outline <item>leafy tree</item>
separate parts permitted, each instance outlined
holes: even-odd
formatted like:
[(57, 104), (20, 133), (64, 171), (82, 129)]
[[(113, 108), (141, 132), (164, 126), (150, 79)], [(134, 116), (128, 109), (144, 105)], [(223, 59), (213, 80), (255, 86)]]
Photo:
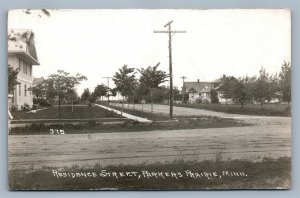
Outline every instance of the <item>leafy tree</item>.
[(90, 99), (91, 94), (89, 90), (89, 88), (88, 88), (84, 89), (84, 90), (81, 96), (81, 101), (86, 101)]
[(235, 102), (238, 103), (242, 105), (242, 108), (248, 103), (253, 101), (254, 86), (256, 79), (256, 77), (252, 77), (246, 76), (242, 78), (240, 78), (233, 84), (233, 88), (232, 97)]
[(253, 94), (254, 98), (257, 102), (260, 102), (261, 106), (262, 108), (263, 106), (263, 105), (266, 100), (270, 100), (273, 94), (272, 95), (270, 87), (270, 83), (269, 79), (270, 79), (269, 75), (263, 67), (262, 66), (259, 72), (259, 75), (254, 84)]
[(223, 76), (221, 80), (221, 84), (219, 89), (218, 90), (222, 92), (222, 96), (221, 97), (226, 99), (226, 106), (227, 104), (228, 99), (232, 99), (234, 96), (234, 86), (236, 85), (237, 81), (237, 79), (235, 77), (231, 76), (228, 77), (224, 75)]
[(219, 103), (218, 92), (216, 90), (212, 89), (210, 92), (210, 95), (211, 103), (215, 104)]
[(120, 92), (123, 97), (122, 107), (122, 111), (123, 113), (124, 103), (124, 96), (128, 96), (133, 93), (135, 86), (135, 77), (134, 68), (130, 68), (126, 65), (125, 65), (121, 68), (120, 68), (118, 72), (117, 71), (113, 77), (113, 80), (116, 86), (116, 90)]
[(278, 99), (279, 101), (280, 97), (280, 86), (279, 77), (277, 73), (275, 75), (271, 75), (269, 78), (269, 97), (268, 101), (272, 100), (273, 99)]
[(73, 91), (76, 85), (80, 84), (81, 81), (86, 80), (88, 78), (80, 74), (78, 74), (75, 76), (70, 76), (69, 73), (62, 70), (58, 70), (56, 74), (51, 74), (44, 82), (46, 83), (47, 97), (56, 98), (57, 98), (58, 103), (59, 107), (59, 118), (61, 118), (61, 105), (66, 99), (70, 98), (70, 94), (73, 94)]
[(110, 95), (115, 97), (116, 95), (117, 97), (117, 92), (118, 92), (116, 88), (110, 88)]
[(290, 110), (291, 94), (291, 67), (289, 62), (284, 61), (284, 62), (281, 67), (281, 71), (279, 75), (280, 89), (280, 90), (282, 94), (282, 99), (283, 101), (288, 103), (288, 110)]
[(166, 81), (167, 76), (165, 72), (157, 69), (160, 63), (157, 64), (157, 65), (153, 67), (149, 66), (145, 69), (143, 68), (137, 70), (139, 71), (141, 75), (139, 80), (141, 84), (148, 88), (150, 90), (151, 106), (151, 112), (153, 112), (153, 90), (154, 88), (158, 88), (160, 84)]
[(19, 68), (14, 69), (12, 66), (8, 65), (8, 93), (12, 93), (14, 90), (16, 85), (20, 83), (17, 82), (17, 76), (19, 72)]
[(31, 90), (33, 94), (36, 99), (41, 99), (45, 97), (46, 95), (46, 83), (45, 85), (44, 81), (40, 82), (37, 82), (33, 83), (33, 85), (29, 88), (28, 89), (30, 92)]
[(143, 85), (138, 82), (136, 89), (134, 90), (135, 94), (135, 100), (144, 100), (148, 99), (148, 97), (149, 89)]
[(232, 98), (234, 102), (242, 105), (242, 109), (246, 103), (248, 96), (246, 91), (246, 87), (245, 84), (244, 84), (242, 79), (239, 79), (239, 80), (232, 82), (232, 89), (231, 89), (232, 91), (231, 96), (232, 94)]
[(176, 101), (180, 101), (182, 98), (180, 91), (178, 88), (178, 87), (175, 86), (173, 89), (174, 99)]
[(94, 92), (93, 92), (95, 97), (99, 97), (104, 98), (102, 97), (106, 95), (108, 91), (108, 87), (103, 84), (99, 85), (97, 85), (94, 90)]

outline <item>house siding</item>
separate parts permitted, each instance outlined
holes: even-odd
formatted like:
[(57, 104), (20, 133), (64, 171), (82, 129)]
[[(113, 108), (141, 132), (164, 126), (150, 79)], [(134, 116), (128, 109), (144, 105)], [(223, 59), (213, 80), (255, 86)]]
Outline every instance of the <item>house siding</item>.
[[(10, 31), (9, 37), (14, 37), (15, 35), (15, 40), (9, 40), (8, 51), (9, 52), (8, 59), (8, 65), (12, 66), (15, 69), (19, 68), (19, 72), (17, 78), (19, 84), (15, 86), (15, 88), (13, 92), (12, 103), (19, 111), (24, 104), (33, 105), (33, 94), (28, 89), (33, 85), (32, 66), (34, 65), (38, 65), (34, 42), (31, 32), (32, 31), (24, 30), (31, 34), (27, 41), (22, 40), (23, 38), (19, 38), (20, 35), (13, 31)], [(32, 56), (34, 58), (34, 62), (31, 62), (32, 59), (28, 59), (28, 56)], [(29, 47), (33, 49), (29, 52)], [(24, 52), (22, 55), (22, 50)]]

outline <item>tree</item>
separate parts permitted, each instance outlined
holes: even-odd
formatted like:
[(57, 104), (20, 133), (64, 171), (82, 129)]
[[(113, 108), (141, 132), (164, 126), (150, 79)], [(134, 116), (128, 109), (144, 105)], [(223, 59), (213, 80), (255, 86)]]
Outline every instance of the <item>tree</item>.
[(226, 106), (227, 104), (228, 99), (232, 99), (233, 98), (234, 90), (234, 86), (236, 85), (237, 79), (235, 77), (231, 76), (228, 77), (224, 75), (223, 76), (221, 79), (221, 84), (219, 89), (218, 90), (222, 92), (222, 93), (221, 97), (226, 99)]
[(175, 102), (178, 101), (180, 101), (182, 98), (180, 91), (178, 88), (178, 87), (175, 86), (173, 89), (173, 93)]
[(241, 104), (242, 108), (243, 108), (246, 103), (248, 96), (246, 91), (246, 87), (244, 83), (243, 84), (243, 79), (240, 79), (231, 83), (232, 87), (231, 89), (232, 91), (231, 96), (232, 94), (232, 100), (236, 103)]
[(219, 103), (218, 92), (216, 90), (212, 89), (210, 92), (210, 95), (211, 103), (215, 104)]
[(253, 96), (254, 84), (256, 80), (256, 77), (250, 77), (246, 76), (242, 78), (240, 78), (232, 84), (232, 97), (233, 101), (239, 104), (241, 104), (242, 108), (249, 102), (252, 102), (253, 100)]
[(281, 67), (281, 71), (279, 75), (280, 89), (280, 90), (282, 94), (282, 99), (283, 101), (288, 103), (288, 110), (290, 110), (291, 94), (291, 67), (289, 62), (284, 61), (284, 62)]
[(130, 68), (126, 65), (124, 65), (118, 72), (117, 71), (113, 77), (113, 80), (116, 86), (116, 90), (120, 92), (123, 97), (122, 107), (122, 111), (123, 113), (124, 103), (124, 96), (127, 96), (127, 98), (129, 94), (133, 94), (135, 81), (135, 77), (134, 68)]
[(269, 79), (270, 79), (269, 75), (263, 67), (262, 66), (259, 72), (259, 75), (254, 84), (253, 91), (253, 95), (255, 100), (261, 104), (261, 107), (263, 107), (263, 105), (266, 100), (270, 100), (273, 94), (271, 91), (270, 87), (270, 83)]
[(44, 97), (45, 95), (46, 97), (46, 83), (45, 85), (44, 81), (41, 82), (37, 82), (33, 83), (33, 85), (29, 88), (27, 89), (32, 92), (36, 99), (40, 99)]
[(95, 97), (101, 97), (101, 98), (106, 95), (108, 91), (108, 87), (103, 84), (99, 85), (97, 85), (94, 90), (94, 92), (93, 92)]
[(16, 85), (20, 83), (17, 82), (17, 76), (19, 72), (19, 68), (14, 69), (12, 66), (8, 65), (8, 93), (12, 93), (14, 90)]
[(70, 76), (69, 73), (62, 70), (58, 70), (56, 74), (52, 74), (45, 80), (47, 92), (47, 97), (49, 97), (53, 98), (57, 97), (59, 108), (59, 118), (61, 118), (61, 103), (65, 101), (66, 99), (70, 98), (70, 94), (73, 94), (73, 91), (76, 85), (80, 84), (81, 81), (86, 80), (88, 78), (80, 74), (78, 74), (75, 76)]
[(81, 101), (86, 101), (90, 99), (91, 94), (89, 90), (89, 88), (88, 88), (84, 89), (84, 90), (81, 96)]
[(138, 82), (136, 89), (134, 90), (135, 94), (135, 99), (138, 100), (146, 100), (148, 98), (148, 94), (149, 92), (148, 88)]
[(167, 76), (165, 72), (157, 69), (160, 63), (156, 64), (158, 65), (151, 67), (152, 66), (148, 66), (146, 69), (142, 68), (137, 70), (139, 71), (141, 75), (139, 80), (141, 84), (148, 88), (150, 90), (151, 106), (151, 112), (153, 112), (153, 90), (154, 88), (158, 88), (160, 84), (166, 81)]

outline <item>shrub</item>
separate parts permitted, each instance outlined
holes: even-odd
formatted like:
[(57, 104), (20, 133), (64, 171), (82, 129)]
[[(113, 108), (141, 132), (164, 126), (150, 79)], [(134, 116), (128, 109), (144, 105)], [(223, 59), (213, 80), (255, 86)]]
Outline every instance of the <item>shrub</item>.
[(38, 109), (39, 107), (39, 105), (37, 104), (33, 104), (31, 109), (34, 110)]
[(25, 111), (29, 111), (31, 108), (29, 104), (25, 103), (21, 106), (21, 109)]
[(202, 104), (210, 104), (210, 101), (207, 99), (202, 99)]
[(11, 105), (10, 110), (11, 111), (16, 111), (18, 109), (16, 105)]
[(40, 99), (34, 98), (33, 101), (34, 104), (39, 104), (41, 106), (51, 106), (51, 104), (50, 104), (44, 99)]
[(201, 98), (197, 98), (195, 102), (199, 104), (202, 103), (202, 99)]

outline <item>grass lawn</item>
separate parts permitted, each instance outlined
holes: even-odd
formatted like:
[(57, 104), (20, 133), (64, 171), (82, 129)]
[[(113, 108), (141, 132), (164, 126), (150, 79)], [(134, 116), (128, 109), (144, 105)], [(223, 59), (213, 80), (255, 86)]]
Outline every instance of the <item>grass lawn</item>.
[[(136, 110), (132, 109), (125, 108), (124, 107), (123, 112), (136, 116), (149, 119), (149, 120), (156, 121), (166, 121), (170, 120), (168, 115), (160, 113), (153, 113), (145, 111)], [(111, 108), (121, 111), (122, 111), (122, 108), (120, 107), (115, 106), (111, 106)], [(179, 116), (174, 116), (174, 118), (179, 118)]]
[[(79, 106), (74, 106), (73, 111), (71, 106), (61, 106), (61, 119), (67, 119), (98, 118), (120, 118), (123, 117), (107, 110), (103, 109), (99, 107), (95, 106), (88, 107), (88, 105), (81, 105)], [(46, 109), (37, 111), (36, 114), (29, 113), (25, 111), (13, 111), (12, 113), (13, 118), (14, 116), (14, 120), (20, 120), (20, 119), (24, 120), (29, 119), (59, 119), (59, 110), (58, 106), (51, 106)]]
[(185, 107), (192, 108), (196, 108), (215, 111), (220, 112), (249, 115), (255, 115), (276, 116), (291, 116), (291, 112), (288, 111), (288, 105), (286, 104), (264, 104), (262, 109), (261, 104), (250, 104), (246, 105), (242, 108), (241, 109), (241, 105), (232, 104), (228, 105), (222, 104), (193, 104), (189, 103), (185, 104), (180, 104), (176, 103), (178, 104), (174, 104), (174, 106)]
[(125, 165), (112, 166), (102, 167), (99, 163), (92, 167), (80, 167), (77, 165), (70, 167), (61, 168), (51, 167), (45, 167), (42, 169), (28, 171), (18, 170), (9, 170), (9, 189), (14, 190), (81, 190), (100, 189), (105, 190), (109, 189), (132, 190), (170, 190), (175, 189), (179, 190), (200, 189), (273, 189), (280, 187), (285, 188), (290, 188), (291, 178), (291, 158), (284, 157), (275, 160), (267, 158), (260, 162), (255, 162), (240, 160), (235, 160), (225, 161), (216, 159), (215, 161), (191, 162), (186, 162), (178, 160), (168, 164), (155, 164)]

